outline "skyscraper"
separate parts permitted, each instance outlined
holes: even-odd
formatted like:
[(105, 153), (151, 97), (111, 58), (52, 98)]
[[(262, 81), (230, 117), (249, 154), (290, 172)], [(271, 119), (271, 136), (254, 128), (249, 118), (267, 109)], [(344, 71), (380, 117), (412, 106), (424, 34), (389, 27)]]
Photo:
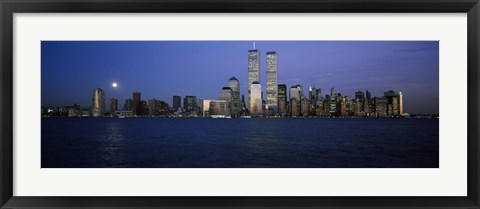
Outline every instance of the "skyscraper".
[(133, 93), (132, 106), (132, 113), (135, 115), (141, 115), (142, 113), (141, 95), (141, 93), (137, 91)]
[(110, 101), (110, 113), (113, 114), (118, 110), (118, 100), (114, 98), (111, 98)]
[(202, 99), (201, 103), (202, 107), (201, 110), (202, 108), (202, 115), (205, 117), (207, 117), (211, 114), (209, 113), (210, 107), (210, 102), (213, 100), (210, 100)]
[(244, 95), (242, 95), (241, 100), (241, 108), (242, 106), (241, 111), (241, 115), (244, 115), (247, 111), (247, 107), (245, 102), (245, 98)]
[(366, 92), (366, 96), (365, 111), (368, 112), (373, 112), (374, 107), (373, 106), (373, 101), (371, 96), (371, 92), (367, 90)]
[(363, 92), (362, 91), (358, 91), (356, 92), (355, 93), (355, 100), (359, 102), (360, 107), (360, 111), (362, 112), (365, 111), (365, 96)]
[(290, 87), (290, 101), (293, 98), (297, 99), (298, 102), (301, 98), (302, 94), (302, 86), (300, 85), (295, 85)]
[(157, 106), (157, 100), (153, 99), (149, 99), (151, 100), (148, 100), (148, 106), (149, 114), (150, 116), (154, 116), (156, 114)]
[(291, 87), (290, 88), (290, 100), (289, 98), (290, 104), (290, 115), (292, 116), (296, 116), (300, 115), (301, 111), (301, 100), (303, 96), (302, 87), (301, 85), (295, 85)]
[(100, 117), (104, 115), (105, 111), (105, 95), (104, 91), (100, 88), (95, 88), (97, 89), (94, 89), (92, 97), (92, 116), (95, 117)]
[(173, 96), (173, 107), (174, 111), (178, 111), (178, 110), (181, 106), (181, 97), (179, 96)]
[(388, 117), (389, 116), (400, 116), (400, 95), (395, 92), (396, 91), (390, 90), (386, 92), (384, 92), (384, 96), (387, 100), (387, 108), (386, 108)]
[(282, 84), (278, 85), (278, 111), (279, 115), (283, 116), (287, 113), (286, 109), (287, 111), (286, 103), (287, 105), (287, 87), (285, 84)]
[(231, 88), (229, 87), (223, 87), (220, 94), (220, 100), (225, 100), (227, 102), (227, 106), (230, 112), (231, 110), (232, 112), (233, 102), (233, 92)]
[(290, 98), (290, 116), (295, 117), (300, 115), (300, 110), (299, 112), (300, 108), (300, 103), (297, 98)]
[(133, 100), (131, 99), (126, 99), (124, 105), (123, 110), (127, 111), (131, 111), (132, 110)]
[(250, 87), (251, 92), (251, 96), (250, 98), (251, 100), (249, 110), (250, 108), (250, 114), (253, 115), (261, 115), (263, 114), (262, 105), (262, 94), (261, 85), (258, 81), (254, 81)]
[(401, 117), (403, 114), (403, 97), (402, 92), (399, 92), (399, 113)]
[(140, 114), (138, 115), (148, 115), (148, 105), (146, 100), (141, 100), (140, 107)]
[(385, 97), (381, 97), (379, 98), (375, 97), (374, 99), (375, 107), (375, 113), (377, 117), (383, 117), (387, 116), (387, 99)]
[(332, 114), (332, 115), (336, 113), (337, 101), (336, 102), (337, 98), (337, 93), (334, 92), (334, 88), (331, 88), (330, 94), (329, 109), (330, 114)]
[(266, 53), (266, 76), (267, 80), (266, 85), (266, 93), (267, 99), (266, 101), (267, 109), (273, 109), (274, 114), (278, 113), (278, 56), (276, 52), (275, 51), (271, 51)]
[(189, 113), (196, 113), (197, 109), (197, 100), (196, 96), (186, 96), (184, 99), (184, 109)]
[(311, 87), (310, 85), (309, 91), (309, 95), (308, 100), (309, 98), (309, 103), (308, 107), (309, 115), (315, 115), (318, 101), (318, 97), (317, 90), (315, 87)]
[(231, 77), (228, 82), (227, 85), (227, 86), (231, 88), (232, 92), (232, 100), (231, 111), (233, 116), (239, 116), (242, 108), (240, 98), (240, 83), (238, 79), (234, 77)]
[(337, 115), (339, 116), (343, 116), (341, 117), (347, 116), (346, 105), (346, 98), (344, 97), (339, 101), (337, 103)]
[(258, 82), (259, 85), (260, 83), (260, 55), (258, 49), (248, 50), (248, 101), (249, 107), (252, 107), (251, 90), (251, 89), (253, 82)]
[(300, 103), (301, 103), (301, 107), (300, 105), (301, 111), (301, 115), (304, 116), (308, 116), (308, 108), (309, 102), (306, 96), (302, 96)]

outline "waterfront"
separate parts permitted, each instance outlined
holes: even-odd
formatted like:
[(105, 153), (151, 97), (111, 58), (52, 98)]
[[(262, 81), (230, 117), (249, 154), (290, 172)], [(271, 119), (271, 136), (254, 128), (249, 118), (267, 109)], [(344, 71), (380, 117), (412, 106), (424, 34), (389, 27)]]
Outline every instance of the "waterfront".
[(193, 118), (65, 118), (42, 118), (42, 147), (41, 156), (42, 168), (108, 168), (112, 167), (131, 168), (385, 168), (389, 167), (400, 168), (436, 168), (439, 164), (439, 119), (310, 119), (306, 118), (292, 119), (227, 119)]

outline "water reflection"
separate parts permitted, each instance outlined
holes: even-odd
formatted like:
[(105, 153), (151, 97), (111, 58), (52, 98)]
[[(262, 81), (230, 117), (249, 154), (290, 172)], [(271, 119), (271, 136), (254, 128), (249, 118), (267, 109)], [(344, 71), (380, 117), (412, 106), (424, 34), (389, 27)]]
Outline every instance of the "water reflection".
[[(115, 167), (122, 166), (125, 162), (124, 154), (125, 144), (125, 136), (123, 135), (123, 131), (121, 126), (118, 121), (107, 121), (106, 124), (104, 134), (100, 137), (102, 146), (99, 147), (99, 152), (101, 161), (104, 166), (111, 166)], [(117, 119), (112, 119), (115, 120)]]

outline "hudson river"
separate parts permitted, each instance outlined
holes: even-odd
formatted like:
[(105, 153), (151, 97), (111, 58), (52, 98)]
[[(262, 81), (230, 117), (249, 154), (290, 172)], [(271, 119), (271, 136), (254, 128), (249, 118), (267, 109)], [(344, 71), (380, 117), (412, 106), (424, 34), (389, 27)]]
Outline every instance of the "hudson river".
[(196, 118), (42, 118), (41, 153), (42, 168), (108, 168), (112, 167), (131, 168), (384, 168), (388, 167), (403, 168), (435, 168), (439, 166), (439, 119), (433, 119), (222, 119)]

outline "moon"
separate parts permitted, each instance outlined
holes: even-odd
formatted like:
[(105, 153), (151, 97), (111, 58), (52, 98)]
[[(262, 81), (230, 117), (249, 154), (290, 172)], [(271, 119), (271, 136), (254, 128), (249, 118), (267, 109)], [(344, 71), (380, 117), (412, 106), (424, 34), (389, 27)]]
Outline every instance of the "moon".
[(112, 87), (116, 88), (117, 87), (117, 83), (115, 82), (113, 82), (112, 85)]

